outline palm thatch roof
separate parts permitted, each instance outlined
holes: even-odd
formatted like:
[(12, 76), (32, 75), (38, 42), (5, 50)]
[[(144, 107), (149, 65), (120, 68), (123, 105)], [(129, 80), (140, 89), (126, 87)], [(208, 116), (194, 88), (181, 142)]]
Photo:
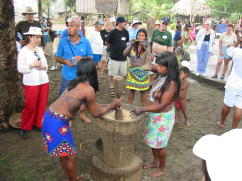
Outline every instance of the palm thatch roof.
[(171, 12), (175, 14), (188, 16), (192, 15), (193, 16), (207, 16), (211, 15), (211, 11), (209, 6), (203, 1), (199, 0), (180, 0), (171, 8)]

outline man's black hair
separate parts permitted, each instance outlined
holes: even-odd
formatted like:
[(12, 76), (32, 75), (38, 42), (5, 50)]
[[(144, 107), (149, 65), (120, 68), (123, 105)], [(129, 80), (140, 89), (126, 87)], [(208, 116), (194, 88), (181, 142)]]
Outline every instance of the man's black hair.
[(185, 68), (184, 66), (180, 68), (180, 73), (182, 70), (185, 74), (189, 74), (190, 72), (190, 71), (186, 66)]

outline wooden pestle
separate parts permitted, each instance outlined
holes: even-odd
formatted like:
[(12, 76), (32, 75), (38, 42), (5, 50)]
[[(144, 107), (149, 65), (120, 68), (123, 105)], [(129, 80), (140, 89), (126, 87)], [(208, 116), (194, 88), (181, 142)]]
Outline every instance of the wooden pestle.
[[(116, 99), (120, 99), (122, 94), (123, 78), (122, 76), (114, 76), (113, 79), (114, 86), (115, 92), (115, 97)], [(115, 112), (115, 120), (123, 120), (123, 113), (121, 107), (119, 110), (118, 108)]]

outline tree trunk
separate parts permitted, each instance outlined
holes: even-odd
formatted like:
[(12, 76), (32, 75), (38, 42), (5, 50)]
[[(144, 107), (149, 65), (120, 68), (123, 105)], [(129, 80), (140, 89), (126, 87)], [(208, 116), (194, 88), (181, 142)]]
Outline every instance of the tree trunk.
[(42, 8), (42, 0), (38, 0), (38, 16), (40, 19), (43, 15)]
[(16, 52), (15, 33), (14, 9), (12, 0), (1, 0), (0, 3), (0, 61), (0, 122), (8, 121), (9, 117), (14, 111), (18, 111), (22, 108), (23, 102), (22, 86), (21, 79), (21, 75), (17, 71), (17, 56)]
[(152, 37), (153, 29), (154, 31), (155, 21), (157, 21), (153, 18), (151, 17), (148, 17), (146, 21), (147, 23), (147, 28), (148, 40), (151, 41)]

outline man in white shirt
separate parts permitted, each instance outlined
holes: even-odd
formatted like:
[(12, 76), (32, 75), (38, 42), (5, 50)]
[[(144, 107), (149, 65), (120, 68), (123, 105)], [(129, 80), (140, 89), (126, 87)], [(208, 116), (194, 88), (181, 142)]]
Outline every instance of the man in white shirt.
[(93, 59), (96, 63), (98, 66), (99, 67), (100, 62), (103, 51), (103, 40), (101, 36), (100, 32), (103, 28), (104, 24), (104, 22), (97, 20), (99, 21), (96, 21), (94, 25), (95, 27), (95, 28), (91, 30), (88, 34), (88, 38), (87, 38), (89, 41), (91, 45), (93, 52)]
[(226, 83), (225, 88), (224, 105), (222, 109), (220, 122), (217, 122), (217, 125), (222, 128), (224, 127), (225, 121), (226, 118), (230, 111), (231, 107), (235, 107), (233, 118), (232, 127), (233, 129), (238, 127), (239, 122), (242, 117), (242, 39), (240, 39), (240, 44), (238, 48), (231, 47), (227, 50), (227, 54), (231, 57), (232, 57), (233, 64), (233, 68), (231, 73)]

